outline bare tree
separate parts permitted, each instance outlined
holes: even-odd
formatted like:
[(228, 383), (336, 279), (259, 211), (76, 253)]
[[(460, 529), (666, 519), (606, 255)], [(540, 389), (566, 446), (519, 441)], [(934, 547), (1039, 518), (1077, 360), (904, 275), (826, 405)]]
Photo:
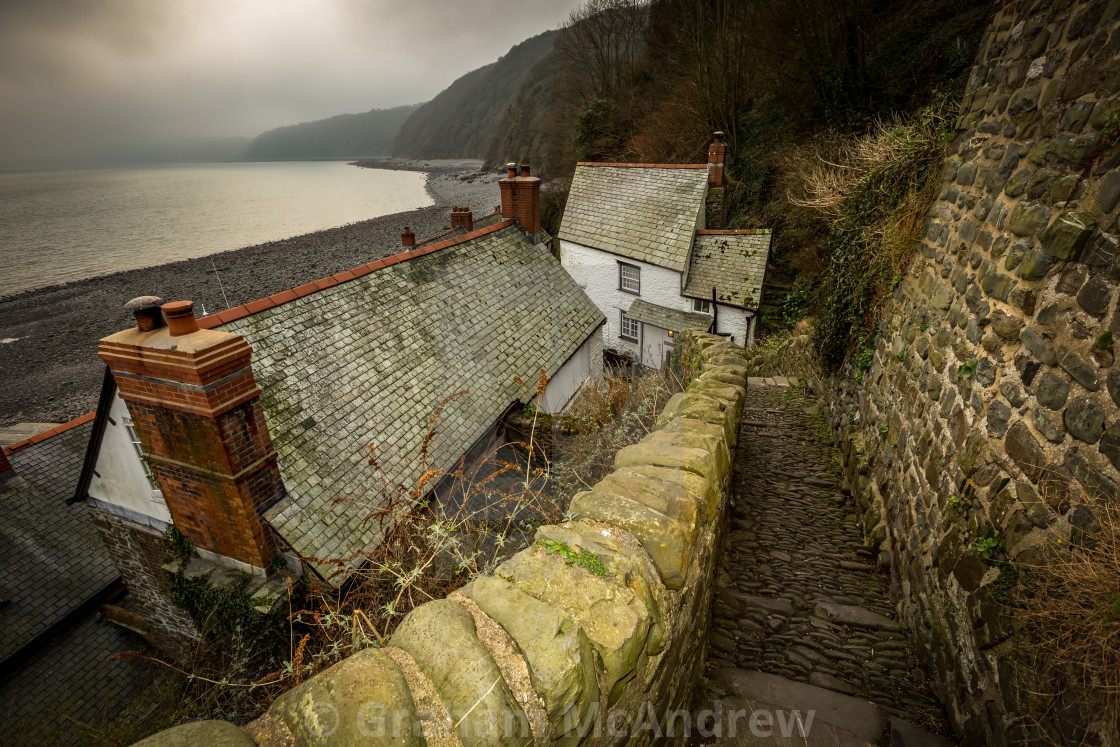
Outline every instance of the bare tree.
[(643, 36), (648, 17), (648, 0), (588, 0), (571, 13), (556, 48), (576, 71), (580, 96), (585, 102), (597, 99), (609, 99), (632, 81), (643, 46)]

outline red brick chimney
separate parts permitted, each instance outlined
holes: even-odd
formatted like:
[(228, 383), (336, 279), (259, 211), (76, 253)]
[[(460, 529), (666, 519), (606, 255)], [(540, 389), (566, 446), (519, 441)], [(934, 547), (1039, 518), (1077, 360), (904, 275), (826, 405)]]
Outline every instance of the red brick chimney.
[(451, 229), (462, 228), (467, 232), (473, 231), (473, 214), (469, 207), (453, 207), (451, 213)]
[(710, 187), (719, 187), (723, 186), (726, 155), (727, 147), (723, 141), (726, 134), (721, 131), (714, 132), (714, 139), (712, 143), (709, 147), (708, 160), (708, 183)]
[(516, 164), (510, 162), (507, 166), (507, 177), (499, 181), (501, 196), (501, 212), (505, 219), (516, 219), (523, 230), (535, 238), (541, 232), (540, 213), (540, 178), (531, 176), (529, 163), (522, 164), (520, 174), (518, 176)]
[(415, 234), (406, 226), (401, 236), (402, 247), (406, 247), (410, 248), (415, 246)]
[(190, 300), (163, 304), (169, 326), (146, 330), (137, 327), (120, 332), (100, 340), (98, 355), (112, 370), (120, 396), (126, 403), (176, 527), (199, 548), (264, 570), (277, 552), (272, 535), (259, 511), (282, 496), (284, 489), (251, 366), (251, 348), (240, 334), (199, 329)]

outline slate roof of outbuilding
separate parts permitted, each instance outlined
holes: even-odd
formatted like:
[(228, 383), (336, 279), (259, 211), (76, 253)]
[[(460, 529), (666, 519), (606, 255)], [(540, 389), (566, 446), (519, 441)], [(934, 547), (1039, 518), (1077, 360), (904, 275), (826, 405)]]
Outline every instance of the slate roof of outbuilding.
[(694, 233), (702, 225), (707, 185), (707, 165), (644, 165), (580, 163), (576, 168), (559, 232), (559, 238), (611, 253), (682, 272), (686, 269)]
[(53, 429), (50, 436), (15, 445), (8, 458), (17, 477), (0, 486), (0, 597), (10, 603), (0, 609), (0, 661), (3, 661), (118, 579), (118, 572), (112, 564), (84, 503), (67, 503), (73, 495), (91, 431), (91, 416)]
[(628, 317), (663, 329), (679, 332), (689, 329), (707, 331), (711, 326), (713, 319), (710, 315), (674, 309), (654, 304), (639, 298), (634, 300), (626, 313)]
[[(465, 236), (364, 266), (336, 283), (322, 281), (271, 298), (272, 309), (251, 304), (227, 318), (199, 320), (203, 327), (223, 321), (222, 329), (243, 335), (253, 348), (253, 369), (288, 496), (265, 513), (273, 528), (305, 558), (343, 558), (376, 545), (382, 533), (379, 522), (369, 518), (382, 504), (385, 485), (414, 488), (425, 469), (452, 469), (467, 448), (484, 435), (513, 402), (524, 397), (518, 376), (533, 390), (542, 367), (551, 376), (604, 321), (602, 314), (543, 245), (533, 246), (520, 229), (507, 220)], [(445, 399), (464, 391), (444, 405), (423, 464), (420, 454), (432, 414)], [(378, 466), (370, 466), (371, 448)]]
[(711, 300), (714, 285), (718, 303), (754, 309), (759, 306), (772, 235), (769, 229), (746, 229), (737, 231), (700, 231), (696, 237), (683, 296)]

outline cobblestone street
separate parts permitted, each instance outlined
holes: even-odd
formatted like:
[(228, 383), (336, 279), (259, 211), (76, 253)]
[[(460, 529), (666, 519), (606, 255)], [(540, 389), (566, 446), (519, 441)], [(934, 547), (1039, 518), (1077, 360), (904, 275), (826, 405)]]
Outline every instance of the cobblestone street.
[(874, 555), (864, 547), (854, 508), (829, 469), (832, 453), (816, 401), (802, 390), (781, 386), (785, 381), (754, 379), (748, 388), (736, 458), (735, 493), (717, 587), (709, 649), (710, 696), (743, 698), (757, 706), (760, 701), (786, 707), (816, 708), (820, 720), (832, 706), (837, 715), (828, 723), (859, 735), (861, 725), (869, 730), (860, 738), (875, 743), (875, 728), (892, 730), (891, 744), (922, 744), (923, 736), (903, 738), (910, 724), (947, 735), (942, 708), (925, 683), (925, 676), (896, 617), (885, 578), (876, 568)]

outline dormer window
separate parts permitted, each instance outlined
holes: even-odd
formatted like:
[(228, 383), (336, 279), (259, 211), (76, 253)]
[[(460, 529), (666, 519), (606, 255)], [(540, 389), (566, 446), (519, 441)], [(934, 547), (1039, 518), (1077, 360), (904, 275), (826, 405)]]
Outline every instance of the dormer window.
[(619, 289), (625, 292), (640, 295), (640, 268), (636, 266), (619, 262)]
[(711, 314), (711, 302), (706, 300), (693, 299), (693, 311), (698, 313)]

